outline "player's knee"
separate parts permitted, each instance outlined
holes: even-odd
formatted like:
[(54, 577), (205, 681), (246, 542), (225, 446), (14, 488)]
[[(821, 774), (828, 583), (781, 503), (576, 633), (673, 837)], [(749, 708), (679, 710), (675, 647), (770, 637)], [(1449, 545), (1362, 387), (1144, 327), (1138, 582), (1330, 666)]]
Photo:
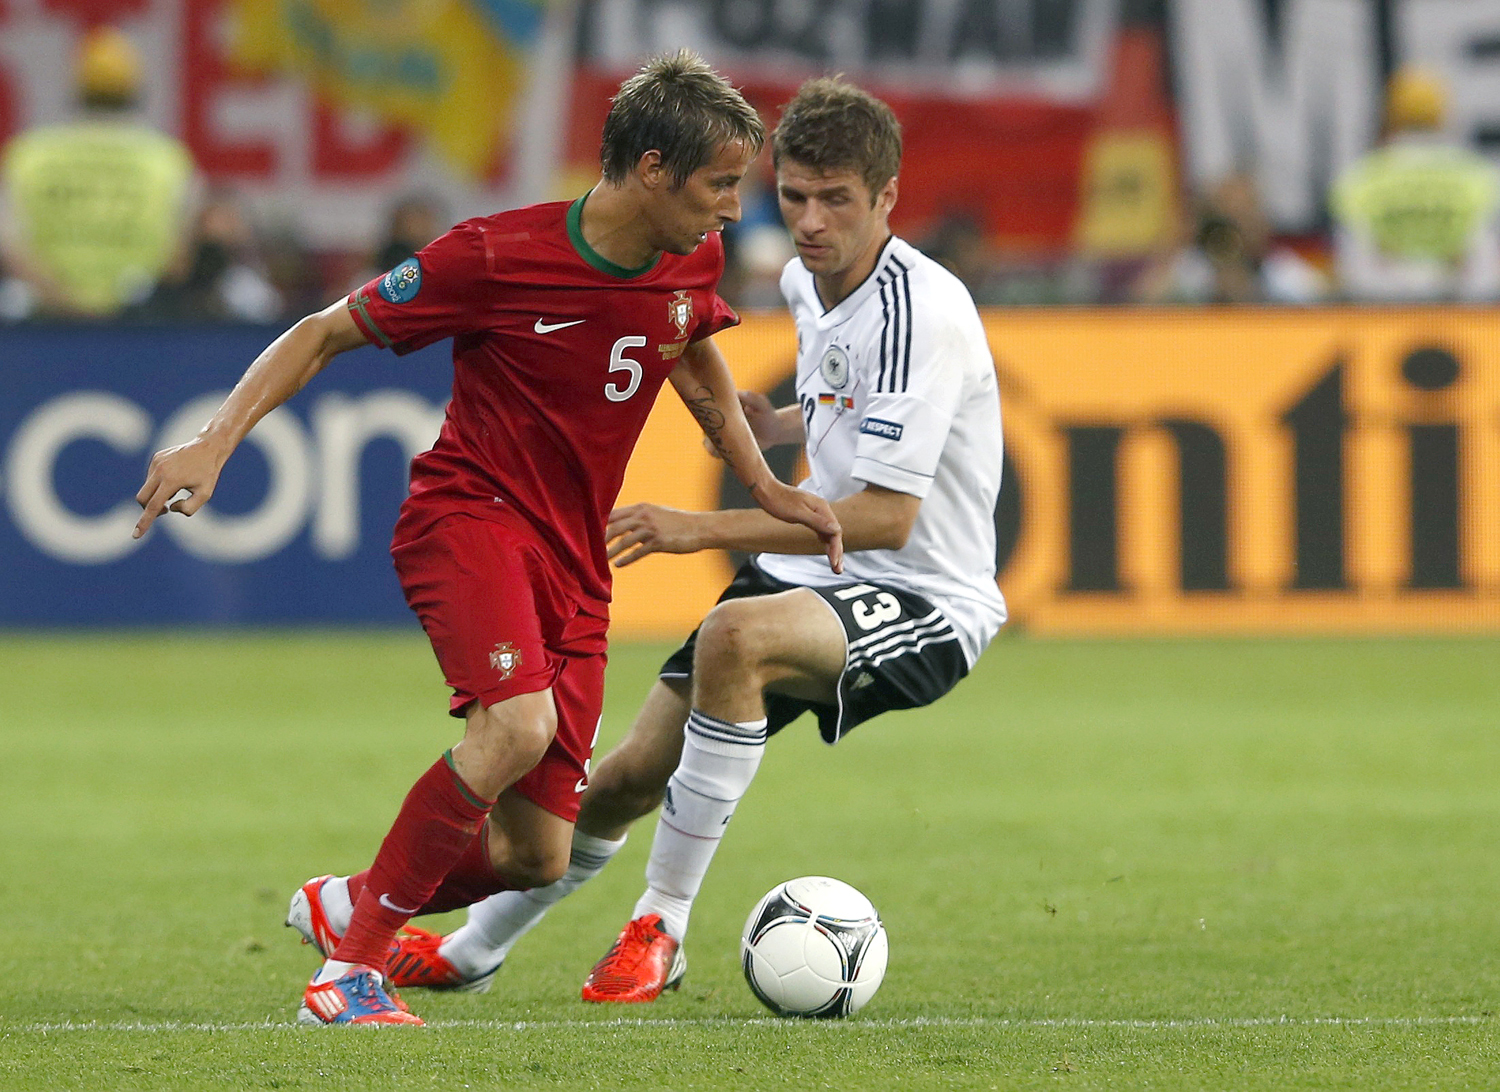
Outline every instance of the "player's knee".
[(515, 710), (487, 709), (479, 729), (480, 741), (486, 752), (509, 761), (523, 762), (527, 770), (543, 757), (557, 731), (556, 716), (542, 711), (534, 711), (527, 715), (517, 715)]
[(715, 672), (757, 670), (764, 657), (767, 637), (758, 611), (752, 602), (732, 600), (718, 605), (711, 610), (700, 627), (695, 647), (694, 664), (695, 675), (701, 671)]
[(511, 844), (504, 848), (502, 857), (497, 860), (492, 856), (491, 862), (497, 873), (507, 881), (513, 889), (522, 890), (547, 886), (562, 878), (568, 867), (569, 855), (567, 848), (527, 844)]

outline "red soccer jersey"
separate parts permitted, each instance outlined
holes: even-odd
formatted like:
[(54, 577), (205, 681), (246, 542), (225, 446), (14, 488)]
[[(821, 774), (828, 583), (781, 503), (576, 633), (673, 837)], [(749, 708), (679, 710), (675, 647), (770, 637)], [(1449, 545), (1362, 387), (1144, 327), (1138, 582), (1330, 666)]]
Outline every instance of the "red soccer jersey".
[(612, 585), (603, 535), (632, 451), (658, 392), (686, 345), (737, 323), (737, 316), (716, 293), (725, 262), (721, 240), (714, 234), (690, 256), (662, 254), (649, 267), (629, 271), (599, 256), (582, 238), (580, 200), (548, 203), (466, 221), (349, 297), (348, 306), (359, 328), (373, 343), (405, 353), (453, 336), (454, 386), (439, 438), (432, 449), (415, 459), (401, 524), (415, 531), (452, 512), (504, 519), (507, 510), (521, 515), (554, 551), (565, 570), (575, 573), (584, 594), (607, 603)]

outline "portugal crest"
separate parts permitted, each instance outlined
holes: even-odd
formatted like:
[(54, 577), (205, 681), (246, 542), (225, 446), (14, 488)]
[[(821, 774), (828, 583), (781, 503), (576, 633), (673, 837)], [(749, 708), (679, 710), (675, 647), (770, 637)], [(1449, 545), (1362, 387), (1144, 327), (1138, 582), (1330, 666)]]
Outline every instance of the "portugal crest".
[(522, 653), (509, 642), (504, 642), (497, 645), (489, 655), (489, 661), (492, 668), (498, 672), (500, 681), (508, 680), (522, 663)]
[(693, 303), (687, 294), (687, 290), (677, 290), (674, 298), (668, 301), (668, 310), (669, 318), (676, 328), (678, 338), (686, 338), (693, 315)]

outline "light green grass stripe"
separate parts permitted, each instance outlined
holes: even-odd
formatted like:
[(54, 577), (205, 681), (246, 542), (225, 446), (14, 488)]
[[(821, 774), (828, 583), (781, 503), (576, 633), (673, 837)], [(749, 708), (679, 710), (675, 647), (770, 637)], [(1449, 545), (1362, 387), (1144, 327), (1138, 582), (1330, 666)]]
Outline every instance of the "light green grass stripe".
[[(1043, 1018), (1032, 1019), (923, 1017), (891, 1020), (801, 1021), (772, 1018), (689, 1018), (528, 1021), (482, 1020), (428, 1020), (426, 1027), (437, 1029), (510, 1030), (514, 1031), (619, 1028), (657, 1028), (764, 1027), (794, 1029), (813, 1027), (864, 1030), (923, 1028), (1067, 1029), (1120, 1029), (1165, 1030), (1213, 1028), (1312, 1027), (1408, 1027), (1492, 1024), (1492, 1017), (1455, 1015), (1422, 1017), (1310, 1017), (1193, 1018), (1166, 1020), (1136, 1019)], [(295, 1022), (202, 1023), (198, 1022), (119, 1022), (69, 1021), (8, 1025), (0, 1020), (0, 1031), (36, 1034), (70, 1031), (151, 1032), (187, 1031), (220, 1032), (301, 1029)]]

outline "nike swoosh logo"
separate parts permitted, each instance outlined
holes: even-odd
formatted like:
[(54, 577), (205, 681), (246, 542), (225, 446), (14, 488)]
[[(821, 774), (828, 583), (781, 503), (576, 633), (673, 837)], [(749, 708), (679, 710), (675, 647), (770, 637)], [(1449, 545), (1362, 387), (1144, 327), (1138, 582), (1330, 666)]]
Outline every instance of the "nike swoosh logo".
[(379, 896), (379, 903), (384, 907), (394, 912), (411, 916), (416, 914), (420, 907), (416, 909), (407, 909), (399, 906), (390, 901), (387, 894), (383, 893)]
[(578, 320), (556, 323), (546, 323), (543, 319), (538, 318), (534, 326), (534, 331), (539, 334), (546, 334), (580, 324), (587, 320)]

